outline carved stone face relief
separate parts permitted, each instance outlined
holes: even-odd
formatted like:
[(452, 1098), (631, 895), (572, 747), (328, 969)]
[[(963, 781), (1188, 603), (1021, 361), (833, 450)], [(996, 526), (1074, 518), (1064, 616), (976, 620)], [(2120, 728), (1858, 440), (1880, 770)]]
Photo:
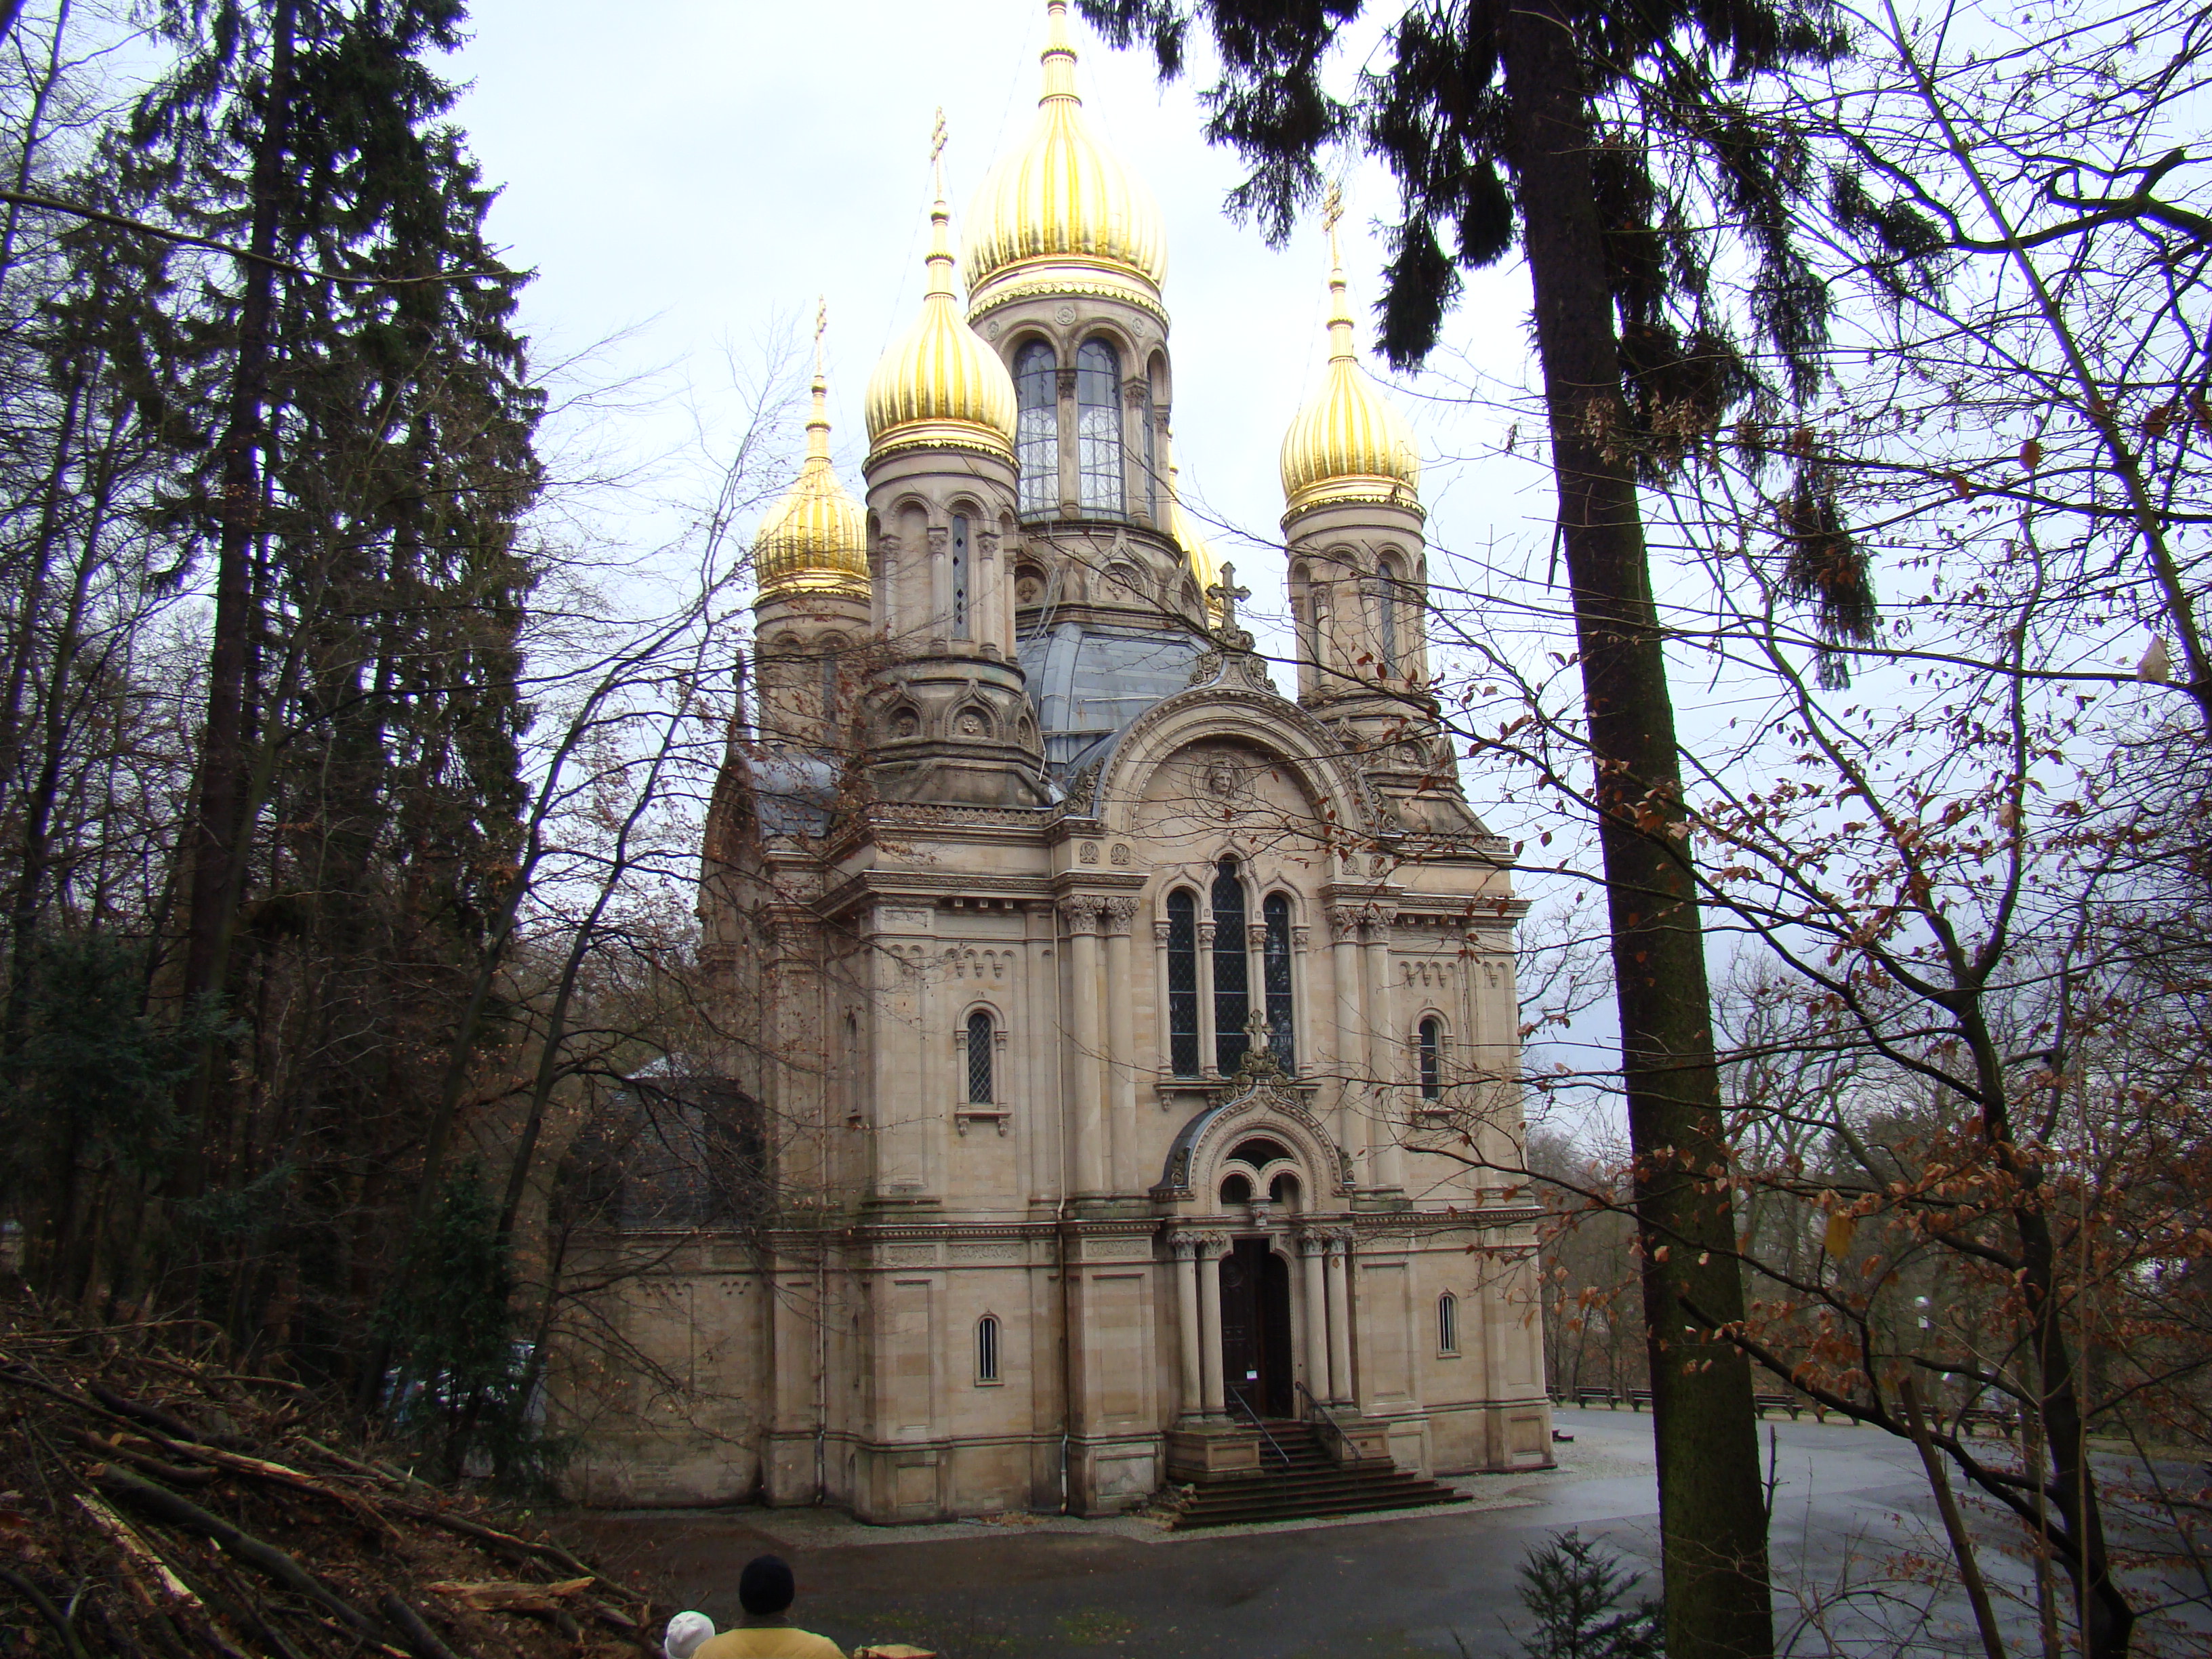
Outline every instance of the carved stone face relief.
[(918, 715), (912, 709), (901, 709), (893, 715), (890, 724), (891, 736), (901, 738), (912, 738), (919, 734), (920, 723)]
[(1188, 762), (1191, 791), (1212, 816), (1233, 815), (1252, 810), (1259, 805), (1255, 784), (1253, 764), (1248, 757), (1233, 750), (1216, 748), (1197, 750)]

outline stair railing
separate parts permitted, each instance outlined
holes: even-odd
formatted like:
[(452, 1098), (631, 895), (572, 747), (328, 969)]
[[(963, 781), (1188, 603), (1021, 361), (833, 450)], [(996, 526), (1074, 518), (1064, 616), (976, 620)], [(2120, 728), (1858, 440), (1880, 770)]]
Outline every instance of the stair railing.
[(1337, 1462), (1340, 1465), (1359, 1461), (1359, 1455), (1351, 1439), (1324, 1404), (1314, 1395), (1304, 1382), (1294, 1379), (1293, 1386), (1297, 1395), (1303, 1396), (1308, 1407), (1307, 1421), (1318, 1426), (1334, 1437), (1337, 1447)]
[(1274, 1452), (1286, 1468), (1290, 1466), (1291, 1460), (1289, 1454), (1276, 1440), (1267, 1429), (1265, 1423), (1245, 1399), (1240, 1386), (1231, 1383), (1225, 1386), (1224, 1393), (1233, 1415), (1240, 1411), (1260, 1435), (1266, 1445)]

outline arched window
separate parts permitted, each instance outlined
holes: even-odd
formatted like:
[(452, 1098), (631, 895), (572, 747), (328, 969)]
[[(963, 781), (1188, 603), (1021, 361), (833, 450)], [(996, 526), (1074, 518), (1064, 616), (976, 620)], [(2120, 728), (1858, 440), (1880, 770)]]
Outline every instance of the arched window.
[(1224, 1179), (1220, 1187), (1220, 1198), (1223, 1203), (1247, 1203), (1252, 1200), (1253, 1190), (1250, 1176), (1239, 1173), (1231, 1173)]
[(1079, 501), (1085, 514), (1121, 517), (1125, 510), (1118, 359), (1110, 343), (1094, 338), (1079, 346), (1077, 356), (1077, 396)]
[(1422, 1019), (1418, 1029), (1417, 1057), (1420, 1098), (1434, 1102), (1442, 1097), (1442, 1030), (1440, 1022), (1435, 1017)]
[(1144, 426), (1144, 456), (1145, 477), (1143, 495), (1147, 520), (1156, 526), (1161, 526), (1162, 517), (1159, 505), (1159, 470), (1158, 463), (1158, 412), (1150, 380), (1146, 383), (1146, 394), (1141, 412)]
[(1269, 895), (1263, 902), (1265, 939), (1262, 960), (1262, 980), (1270, 1047), (1285, 1073), (1296, 1074), (1292, 994), (1291, 930), (1289, 899), (1280, 892)]
[(1378, 619), (1380, 666), (1382, 674), (1395, 676), (1399, 672), (1398, 608), (1398, 584), (1395, 565), (1386, 561), (1381, 564), (1376, 590)]
[(979, 1383), (996, 1383), (1001, 1381), (1000, 1330), (1000, 1322), (994, 1315), (986, 1314), (978, 1320), (975, 1328), (975, 1381)]
[(994, 1023), (989, 1012), (979, 1008), (969, 1015), (966, 1026), (966, 1068), (967, 1099), (969, 1104), (988, 1105), (994, 1103)]
[(1196, 895), (1186, 888), (1170, 894), (1167, 902), (1168, 933), (1166, 968), (1170, 1069), (1174, 1076), (1198, 1076), (1200, 1067), (1197, 966)]
[(1440, 1353), (1452, 1355), (1458, 1353), (1457, 1299), (1454, 1293), (1445, 1292), (1440, 1297), (1437, 1306), (1437, 1344)]
[(955, 515), (951, 520), (950, 543), (951, 628), (954, 638), (966, 638), (969, 635), (969, 521), (965, 516)]
[(1049, 344), (1032, 340), (1017, 353), (1014, 373), (1018, 410), (1016, 444), (1018, 479), (1018, 509), (1024, 517), (1055, 513), (1059, 500), (1059, 444), (1056, 356)]
[(833, 637), (823, 641), (819, 661), (821, 712), (825, 721), (835, 718), (837, 702), (838, 676), (838, 653), (842, 646), (842, 640)]
[(1224, 859), (1218, 865), (1210, 896), (1215, 932), (1212, 948), (1216, 1062), (1218, 1072), (1225, 1076), (1236, 1072), (1249, 1046), (1246, 1026), (1250, 1012), (1246, 930), (1247, 902), (1235, 859)]

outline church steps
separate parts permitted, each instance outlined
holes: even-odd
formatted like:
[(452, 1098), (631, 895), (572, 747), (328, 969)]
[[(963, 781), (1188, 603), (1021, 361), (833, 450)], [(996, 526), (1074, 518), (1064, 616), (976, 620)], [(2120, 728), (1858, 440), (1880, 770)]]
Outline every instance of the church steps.
[(1263, 1444), (1263, 1467), (1259, 1474), (1199, 1485), (1182, 1499), (1173, 1525), (1176, 1530), (1415, 1509), (1465, 1502), (1463, 1495), (1441, 1484), (1382, 1462), (1340, 1466), (1324, 1450), (1310, 1425), (1270, 1421), (1267, 1431), (1287, 1460)]

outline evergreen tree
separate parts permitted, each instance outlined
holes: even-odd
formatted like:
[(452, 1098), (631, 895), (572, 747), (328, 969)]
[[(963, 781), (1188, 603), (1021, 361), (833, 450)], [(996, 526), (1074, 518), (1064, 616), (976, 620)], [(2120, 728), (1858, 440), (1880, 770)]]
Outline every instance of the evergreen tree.
[(1628, 1572), (1571, 1528), (1549, 1535), (1540, 1547), (1532, 1546), (1517, 1573), (1516, 1595), (1536, 1621), (1536, 1628), (1522, 1644), (1527, 1659), (1662, 1659), (1666, 1650), (1662, 1638), (1662, 1609), (1649, 1599), (1624, 1612), (1620, 1604), (1640, 1583), (1642, 1575)]
[(363, 1316), (416, 1209), (408, 1164), (419, 1152), (439, 1037), (514, 860), (520, 805), (518, 635), (531, 575), (517, 534), (539, 478), (530, 441), (540, 406), (511, 321), (521, 276), (500, 264), (482, 236), (489, 198), (447, 115), (456, 93), (425, 61), (458, 44), (464, 12), (455, 0), (226, 0), (163, 12), (179, 64), (137, 107), (119, 171), (207, 234), (234, 238), (252, 252), (227, 274), (213, 261), (174, 311), (178, 376), (198, 394), (168, 413), (198, 428), (166, 505), (166, 523), (212, 559), (215, 605), (191, 838), (185, 854), (183, 945), (173, 988), (184, 1005), (215, 994), (250, 1015), (240, 1051), (206, 1053), (191, 1089), (192, 1157), (180, 1164), (174, 1194), (204, 1218), (284, 1168), (273, 1228), (202, 1239), (234, 1333), (305, 1346), (340, 1372), (358, 1360)]
[[(1492, 264), (1518, 246), (1528, 266), (1558, 501), (1558, 534), (1572, 591), (1633, 1149), (1661, 1492), (1668, 1649), (1680, 1658), (1771, 1653), (1771, 1623), (1749, 1365), (1712, 1333), (1744, 1312), (1728, 1183), (1709, 1176), (1727, 1164), (1698, 889), (1684, 823), (1682, 770), (1638, 489), (1684, 464), (1735, 410), (1767, 416), (1817, 385), (1826, 294), (1792, 246), (1790, 205), (1811, 172), (1804, 152), (1736, 101), (1731, 84), (1842, 52), (1822, 0), (1647, 0), (1630, 7), (1595, 0), (1416, 0), (1395, 20), (1386, 58), (1341, 100), (1324, 86), (1323, 70), (1361, 0), (1080, 0), (1083, 11), (1119, 45), (1147, 39), (1165, 76), (1180, 73), (1192, 24), (1206, 24), (1222, 66), (1208, 136), (1238, 149), (1255, 170), (1231, 201), (1279, 240), (1321, 188), (1323, 161), (1334, 146), (1362, 147), (1391, 170), (1401, 207), (1381, 308), (1382, 350), (1399, 367), (1417, 366), (1432, 349), (1467, 270)], [(1813, 502), (1788, 572), (1834, 637), (1863, 637), (1872, 625), (1871, 596), (1856, 550)], [(1717, 250), (1698, 225), (1732, 224), (1753, 276), (1747, 319), (1784, 372), (1771, 385), (1732, 334), (1712, 282)]]

